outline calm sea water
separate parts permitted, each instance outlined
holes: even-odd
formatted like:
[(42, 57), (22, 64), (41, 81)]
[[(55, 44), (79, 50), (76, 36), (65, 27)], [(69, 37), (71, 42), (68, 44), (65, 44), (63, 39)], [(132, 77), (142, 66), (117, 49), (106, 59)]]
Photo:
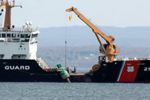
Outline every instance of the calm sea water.
[(0, 83), (0, 100), (150, 100), (150, 84), (132, 84), (106, 83), (107, 84), (103, 83)]

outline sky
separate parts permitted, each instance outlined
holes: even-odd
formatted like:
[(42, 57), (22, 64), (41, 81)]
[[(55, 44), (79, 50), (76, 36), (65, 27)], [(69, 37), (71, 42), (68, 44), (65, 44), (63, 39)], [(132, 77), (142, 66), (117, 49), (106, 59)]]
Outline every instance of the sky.
[[(140, 26), (145, 26), (149, 27), (150, 25), (150, 11), (149, 13), (150, 7), (150, 0), (16, 0), (16, 4), (20, 4), (24, 7), (22, 8), (15, 8), (12, 10), (13, 14), (13, 19), (12, 23), (16, 26), (18, 26), (22, 25), (27, 21), (31, 21), (35, 26), (42, 27), (58, 27), (73, 26), (82, 25), (80, 26), (86, 25), (81, 21), (80, 21), (74, 13), (69, 13), (65, 12), (65, 9), (69, 8), (70, 6), (74, 6), (83, 14), (93, 22), (94, 24), (102, 26), (112, 26), (119, 27)], [(68, 16), (72, 16), (73, 19), (70, 23), (68, 20)], [(13, 0), (8, 0), (11, 1)]]

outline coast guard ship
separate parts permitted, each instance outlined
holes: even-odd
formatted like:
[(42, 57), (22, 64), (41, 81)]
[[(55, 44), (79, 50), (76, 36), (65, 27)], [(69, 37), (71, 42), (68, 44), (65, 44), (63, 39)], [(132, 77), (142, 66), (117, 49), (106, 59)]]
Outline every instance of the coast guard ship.
[[(124, 83), (150, 82), (150, 59), (146, 58), (147, 59), (114, 59), (114, 55), (118, 54), (110, 54), (115, 51), (115, 46), (113, 46), (113, 37), (110, 37), (100, 30), (84, 16), (79, 12), (76, 8), (72, 7), (66, 10), (69, 12), (73, 11), (75, 14), (93, 30), (98, 41), (102, 47), (100, 51), (108, 55), (102, 56), (100, 56), (99, 59), (98, 64), (94, 65), (89, 72), (83, 72), (85, 73), (73, 71), (70, 69), (64, 68), (59, 64), (58, 68), (50, 68), (42, 58), (38, 58), (37, 55), (37, 46), (38, 42), (37, 38), (39, 33), (38, 29), (33, 28), (31, 23), (27, 22), (24, 26), (19, 29), (16, 29), (14, 25), (11, 24), (11, 9), (15, 7), (22, 7), (21, 5), (17, 5), (15, 4), (15, 0), (12, 1), (14, 2), (8, 2), (8, 0), (1, 0), (0, 2), (1, 14), (0, 12), (1, 17), (2, 17), (4, 13), (4, 23), (3, 27), (0, 28), (0, 82), (126, 82)], [(103, 45), (102, 41), (100, 40), (99, 35), (106, 41), (109, 45)]]

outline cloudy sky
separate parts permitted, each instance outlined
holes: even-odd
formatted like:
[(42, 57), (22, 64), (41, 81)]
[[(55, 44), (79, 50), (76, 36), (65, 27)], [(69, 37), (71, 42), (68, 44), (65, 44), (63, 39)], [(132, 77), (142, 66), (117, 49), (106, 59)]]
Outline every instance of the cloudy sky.
[[(33, 24), (38, 26), (41, 27), (52, 27), (63, 26), (80, 25), (84, 25), (84, 23), (79, 20), (73, 13), (67, 13), (66, 14), (65, 9), (71, 6), (75, 6), (77, 8), (87, 17), (93, 22), (97, 25), (104, 26), (115, 26), (119, 27), (136, 26), (150, 26), (150, 11), (149, 13), (150, 7), (150, 0), (16, 0), (17, 4), (21, 4), (23, 6), (22, 10), (21, 8), (14, 8), (13, 11), (13, 23), (17, 26), (19, 26), (23, 24), (27, 21), (32, 21)], [(73, 16), (73, 19), (70, 23), (67, 19), (69, 15)]]

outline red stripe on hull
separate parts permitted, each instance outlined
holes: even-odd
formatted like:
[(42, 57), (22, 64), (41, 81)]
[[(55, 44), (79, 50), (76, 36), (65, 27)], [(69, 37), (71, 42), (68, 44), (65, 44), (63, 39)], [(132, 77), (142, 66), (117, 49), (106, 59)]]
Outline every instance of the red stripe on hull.
[(140, 61), (136, 60), (137, 61), (126, 61), (123, 67), (123, 70), (120, 77), (119, 82), (131, 82), (129, 83), (135, 82), (136, 77), (138, 73)]

